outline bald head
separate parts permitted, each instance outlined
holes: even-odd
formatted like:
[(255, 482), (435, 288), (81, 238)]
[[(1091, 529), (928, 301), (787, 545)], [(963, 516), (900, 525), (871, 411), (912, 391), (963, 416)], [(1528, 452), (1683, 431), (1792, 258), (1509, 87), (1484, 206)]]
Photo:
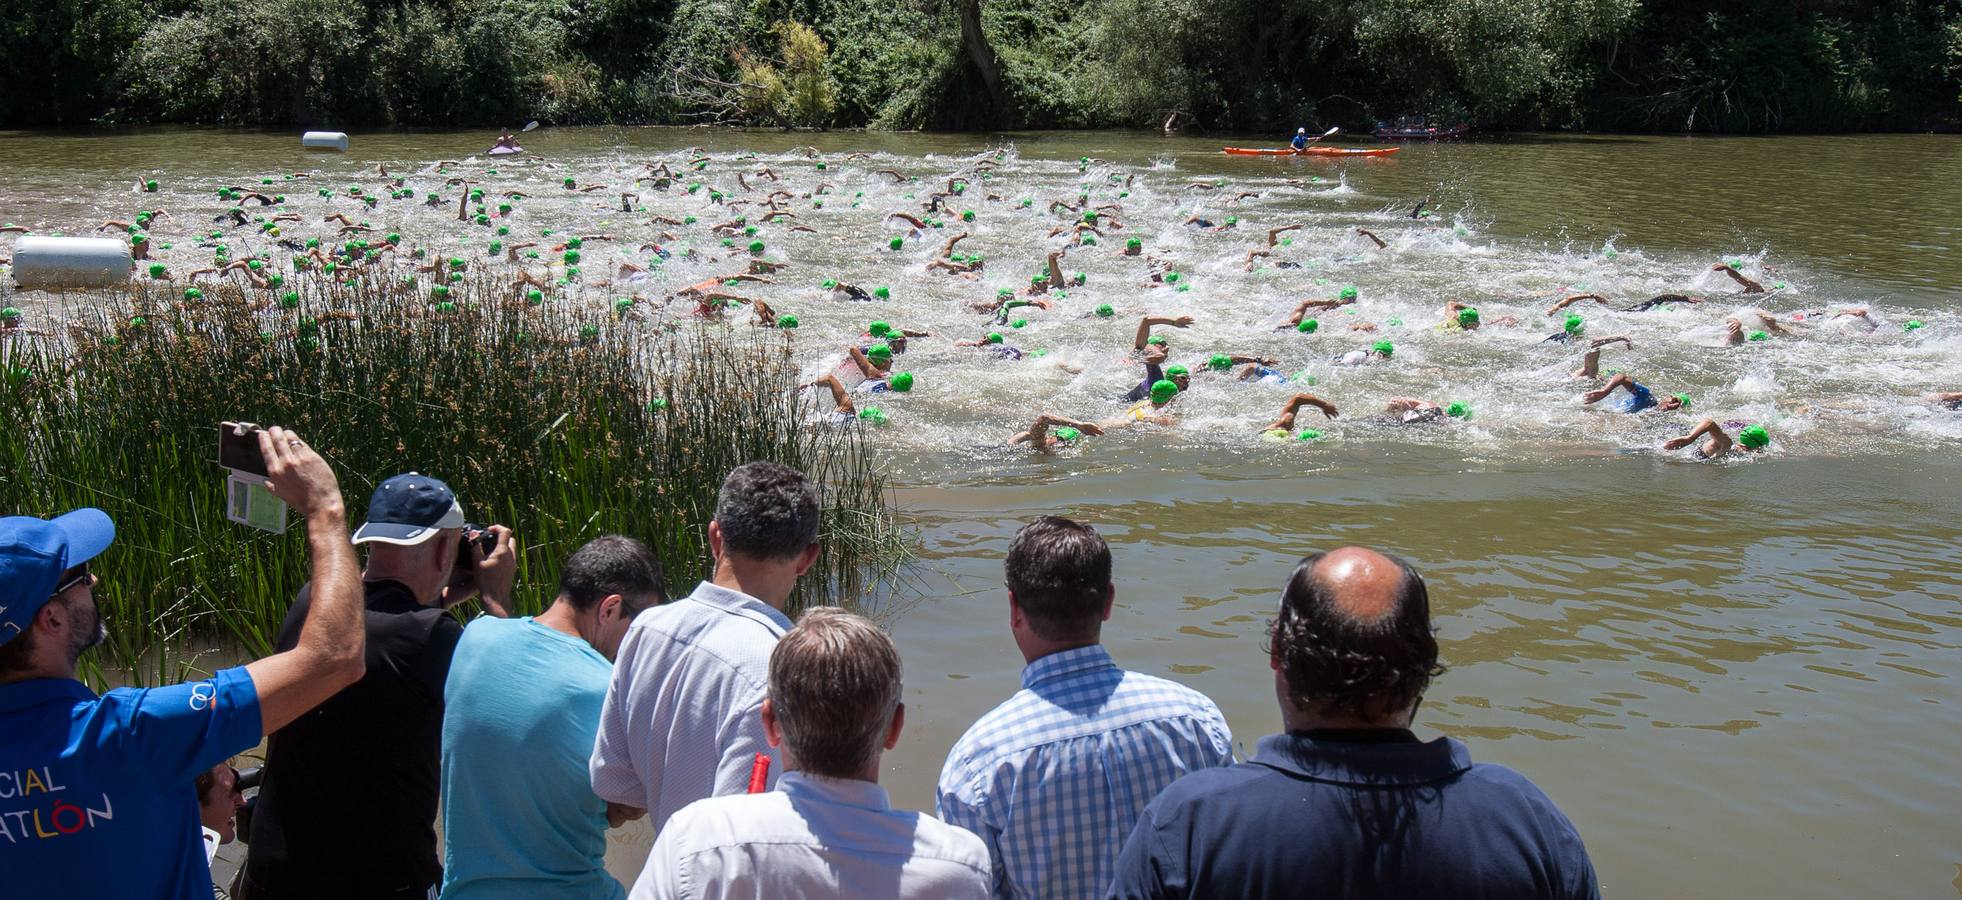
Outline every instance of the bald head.
[(1297, 565), (1284, 591), (1273, 629), (1271, 650), (1286, 681), (1290, 702), (1303, 711), (1323, 711), (1370, 722), (1401, 717), (1411, 709), (1441, 668), (1437, 663), (1437, 646), (1428, 620), (1428, 591), (1420, 575), (1402, 559), (1365, 548), (1347, 547), (1306, 557)]

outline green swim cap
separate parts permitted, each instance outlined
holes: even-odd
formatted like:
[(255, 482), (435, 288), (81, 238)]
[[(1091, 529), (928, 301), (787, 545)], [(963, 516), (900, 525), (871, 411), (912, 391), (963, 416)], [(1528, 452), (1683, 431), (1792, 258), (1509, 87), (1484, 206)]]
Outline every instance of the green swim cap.
[(136, 231), (131, 234), (129, 239), (132, 244), (140, 244), (145, 243), (149, 240), (147, 234), (141, 231)]
[(431, 288), (431, 294), (432, 298), (439, 301), (447, 298), (449, 294), (449, 288), (444, 285), (436, 285)]
[(1095, 225), (1098, 219), (1098, 214), (1094, 211), (1085, 211), (1082, 216), (1082, 220), (1087, 224)]
[(615, 302), (615, 306), (616, 312), (624, 313), (635, 305), (635, 301), (631, 298), (618, 298)]
[(1087, 273), (1080, 271), (1073, 273), (1072, 280), (1073, 283), (1080, 286), (1087, 284)]
[(1767, 341), (1769, 336), (1765, 331), (1751, 331), (1748, 336), (1748, 340), (1753, 342), (1762, 341)]
[(288, 308), (295, 308), (299, 306), (302, 298), (298, 292), (289, 291), (284, 294), (282, 298), (282, 305)]
[(669, 405), (668, 401), (664, 398), (657, 397), (650, 400), (648, 404), (648, 408), (650, 412), (658, 411), (667, 409)]
[(494, 240), (487, 245), (488, 253), (494, 255), (500, 253), (503, 248), (502, 242)]
[(1095, 309), (1095, 314), (1099, 317), (1109, 318), (1114, 316), (1114, 308), (1109, 304), (1101, 304)]
[(1164, 372), (1167, 377), (1190, 375), (1187, 367), (1175, 364), (1165, 368)]
[(526, 297), (527, 301), (533, 305), (539, 305), (543, 303), (544, 297), (542, 290), (535, 288), (527, 290)]
[(1142, 241), (1138, 238), (1129, 238), (1126, 242), (1126, 246), (1128, 250), (1139, 250), (1142, 246)]
[(908, 392), (914, 387), (915, 377), (911, 372), (902, 372), (894, 375), (888, 380), (888, 386), (892, 391), (902, 393)]
[(1738, 440), (1745, 448), (1756, 449), (1761, 448), (1769, 444), (1770, 436), (1766, 428), (1761, 425), (1750, 425), (1741, 430)]
[(885, 286), (874, 287), (873, 294), (877, 299), (890, 299), (891, 293), (889, 288)]
[(1017, 318), (1011, 322), (1011, 327), (1018, 329), (1025, 327), (1028, 323), (1025, 318)]
[(1297, 435), (1297, 439), (1301, 441), (1311, 441), (1316, 440), (1322, 437), (1322, 432), (1312, 429), (1304, 429)]
[(1177, 395), (1179, 390), (1176, 384), (1168, 379), (1163, 379), (1153, 383), (1149, 390), (1150, 398), (1154, 404), (1162, 405)]
[(998, 344), (1002, 343), (1004, 339), (1001, 333), (997, 332), (990, 332), (986, 337), (985, 342), (988, 344)]
[(8, 306), (0, 309), (0, 321), (18, 321), (22, 316), (22, 311), (16, 307)]
[(263, 268), (263, 263), (259, 260), (253, 259), (248, 261), (248, 268), (253, 271), (257, 271)]
[(447, 313), (453, 312), (457, 309), (455, 303), (447, 301), (436, 303), (436, 309), (438, 312)]
[(889, 244), (890, 249), (896, 251), (902, 249), (904, 245), (904, 238), (900, 236), (895, 236), (890, 239)]
[(1170, 271), (1165, 274), (1163, 280), (1167, 283), (1175, 284), (1180, 280), (1181, 276), (1177, 271)]
[(822, 171), (827, 169), (827, 163), (823, 161), (816, 162), (816, 169)]
[(765, 249), (765, 243), (760, 240), (752, 240), (748, 246), (748, 251), (753, 254), (761, 254)]
[(1372, 350), (1386, 357), (1392, 356), (1394, 352), (1394, 347), (1393, 342), (1386, 340), (1379, 340), (1372, 345)]
[(867, 331), (870, 335), (876, 338), (883, 338), (890, 334), (892, 330), (891, 326), (886, 321), (874, 321), (869, 324)]
[(509, 236), (509, 230), (508, 226), (499, 226), (496, 231), (496, 234), (500, 236)]
[(596, 338), (599, 333), (598, 327), (594, 325), (589, 324), (583, 326), (580, 330), (580, 336), (582, 339), (589, 340)]
[(1346, 285), (1340, 289), (1339, 295), (1339, 299), (1346, 301), (1356, 300), (1359, 295), (1357, 288), (1352, 285)]
[(858, 412), (859, 419), (877, 425), (883, 425), (888, 421), (888, 417), (878, 406), (869, 406)]
[(1163, 346), (1168, 343), (1166, 338), (1160, 335), (1151, 335), (1147, 340), (1147, 345), (1154, 345)]
[(827, 290), (835, 290), (838, 286), (838, 282), (834, 279), (826, 279), (821, 283), (821, 288)]
[(1461, 402), (1452, 402), (1446, 407), (1445, 412), (1447, 416), (1456, 418), (1469, 419), (1472, 414), (1471, 408), (1467, 405)]
[(1208, 360), (1208, 367), (1214, 370), (1224, 370), (1230, 368), (1232, 364), (1231, 358), (1225, 354), (1212, 354)]
[(962, 212), (961, 217), (963, 221), (971, 222), (975, 219), (975, 214), (973, 210), (966, 210)]
[(1310, 318), (1302, 320), (1296, 327), (1298, 332), (1309, 334), (1315, 333), (1319, 327), (1318, 320)]
[(152, 263), (149, 267), (149, 274), (154, 279), (161, 279), (167, 276), (167, 267), (161, 263)]
[(1563, 324), (1563, 328), (1564, 332), (1570, 335), (1578, 335), (1584, 330), (1584, 318), (1577, 314), (1569, 314), (1566, 318)]
[(786, 314), (778, 316), (776, 321), (779, 328), (794, 329), (798, 327), (799, 321), (795, 315)]
[(564, 263), (569, 266), (578, 264), (581, 259), (581, 255), (579, 251), (575, 250), (566, 250), (563, 256)]
[(1077, 428), (1066, 426), (1060, 426), (1051, 430), (1051, 433), (1057, 440), (1065, 442), (1072, 442), (1078, 440), (1082, 437), (1082, 432)]
[(183, 296), (185, 301), (194, 302), (201, 300), (203, 297), (201, 290), (194, 288), (187, 288)]
[(1460, 325), (1468, 328), (1477, 324), (1480, 319), (1480, 313), (1474, 308), (1464, 308), (1459, 311), (1457, 315), (1457, 320)]
[(1911, 331), (1918, 330), (1924, 327), (1924, 323), (1917, 319), (1913, 319), (1906, 322), (1903, 327), (1905, 331)]
[(883, 342), (875, 344), (867, 350), (865, 354), (869, 359), (881, 361), (887, 361), (891, 359), (892, 351), (889, 345)]
[(154, 192), (159, 189), (159, 182), (155, 180), (149, 180), (145, 182), (145, 191)]

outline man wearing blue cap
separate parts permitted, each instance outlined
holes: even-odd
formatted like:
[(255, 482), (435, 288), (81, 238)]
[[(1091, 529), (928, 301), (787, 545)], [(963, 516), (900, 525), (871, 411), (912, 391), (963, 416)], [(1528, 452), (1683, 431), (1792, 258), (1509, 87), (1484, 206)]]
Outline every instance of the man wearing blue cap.
[(11, 897), (211, 898), (212, 882), (202, 843), (195, 778), (260, 740), (363, 676), (360, 585), (337, 481), (328, 465), (293, 433), (273, 427), (258, 435), (271, 490), (305, 520), (317, 601), (284, 651), (198, 682), (149, 689), (119, 688), (99, 697), (74, 678), (81, 653), (107, 636), (92, 591), (98, 580), (88, 564), (112, 544), (115, 526), (97, 509), (79, 509), (50, 520), (19, 516), (0, 518), (0, 736), (0, 894)]
[[(271, 738), (250, 838), (241, 894), (255, 898), (345, 898), (426, 897), (442, 877), (434, 830), (439, 797), (440, 741), (446, 680), (463, 626), (446, 610), (479, 594), (493, 615), (509, 615), (516, 558), (509, 529), (497, 525), (466, 539), (466, 519), (453, 491), (438, 479), (412, 472), (387, 479), (373, 493), (365, 522), (354, 534), (353, 543), (368, 545), (368, 558), (362, 578), (365, 590), (366, 676)], [(304, 588), (283, 625), (277, 646), (282, 649), (294, 642), (311, 599)], [(494, 534), (495, 544), (487, 554), (474, 538)]]

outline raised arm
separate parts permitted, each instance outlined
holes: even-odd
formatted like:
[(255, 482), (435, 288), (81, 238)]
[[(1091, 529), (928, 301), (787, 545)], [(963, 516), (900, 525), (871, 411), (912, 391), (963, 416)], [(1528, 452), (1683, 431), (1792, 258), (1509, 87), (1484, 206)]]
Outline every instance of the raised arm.
[(847, 348), (848, 355), (865, 378), (874, 379), (882, 377), (882, 373), (876, 368), (859, 348), (853, 346)]
[(1157, 325), (1170, 325), (1181, 329), (1189, 327), (1194, 321), (1192, 316), (1167, 317), (1157, 316), (1146, 316), (1141, 318), (1134, 336), (1134, 349), (1142, 351), (1147, 345), (1151, 334), (1151, 328)]
[(1733, 441), (1720, 425), (1711, 419), (1704, 419), (1688, 434), (1665, 442), (1662, 446), (1664, 450), (1677, 450), (1689, 445), (1699, 438), (1708, 436), (1709, 440), (1705, 447), (1706, 456), (1713, 458), (1720, 456), (1728, 452)]
[(856, 415), (855, 405), (850, 399), (848, 394), (843, 385), (835, 374), (828, 374), (815, 380), (799, 385), (799, 390), (821, 385), (826, 386), (830, 392), (837, 412), (849, 415)]
[(1385, 249), (1388, 245), (1375, 234), (1366, 228), (1360, 227), (1356, 227), (1356, 233), (1369, 239), (1376, 245), (1377, 249)]
[(1059, 266), (1058, 260), (1063, 256), (1063, 251), (1059, 250), (1048, 253), (1047, 262), (1051, 286), (1058, 289), (1066, 287), (1067, 282)]
[(969, 236), (969, 232), (960, 232), (948, 238), (941, 249), (938, 255), (943, 258), (947, 258), (951, 256), (956, 245), (961, 241)]
[(1762, 284), (1745, 276), (1735, 268), (1725, 263), (1718, 263), (1712, 265), (1712, 270), (1723, 272), (1744, 288), (1744, 294), (1766, 293)]
[(1310, 393), (1302, 392), (1294, 395), (1284, 406), (1282, 411), (1274, 421), (1262, 429), (1262, 431), (1279, 430), (1288, 430), (1293, 427), (1299, 410), (1304, 406), (1313, 406), (1319, 409), (1326, 418), (1334, 419), (1339, 413), (1334, 405)]
[(1603, 297), (1597, 294), (1580, 294), (1561, 299), (1548, 308), (1544, 315), (1550, 316), (1554, 315), (1575, 303), (1586, 300), (1590, 300), (1602, 305), (1606, 305), (1608, 301)]
[(334, 474), (326, 462), (294, 433), (275, 426), (257, 435), (267, 465), (269, 489), (298, 513), (305, 522), (311, 567), (311, 603), (295, 647), (246, 665), (258, 696), (263, 733), (269, 735), (357, 681), (365, 674), (364, 593), (347, 529), (344, 501)]
[(1583, 403), (1592, 404), (1604, 399), (1618, 389), (1625, 388), (1634, 383), (1632, 378), (1626, 373), (1618, 373), (1600, 388), (1582, 394)]

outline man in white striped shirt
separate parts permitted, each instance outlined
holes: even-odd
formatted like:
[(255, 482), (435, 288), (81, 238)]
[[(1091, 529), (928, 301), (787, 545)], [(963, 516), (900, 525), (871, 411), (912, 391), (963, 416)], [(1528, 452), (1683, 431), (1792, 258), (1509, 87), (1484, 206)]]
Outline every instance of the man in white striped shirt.
[(722, 486), (708, 536), (715, 564), (713, 575), (686, 598), (645, 610), (634, 620), (620, 646), (589, 767), (594, 793), (608, 802), (609, 822), (615, 825), (650, 813), (657, 834), (671, 814), (698, 799), (747, 792), (758, 753), (769, 756), (772, 776), (782, 767), (765, 734), (759, 710), (767, 694), (770, 653), (791, 624), (782, 610), (796, 582), (817, 560), (820, 506), (816, 489), (797, 469), (771, 462), (750, 462), (733, 470)]
[(939, 780), (936, 809), (943, 820), (975, 832), (991, 850), (995, 897), (1051, 900), (1102, 897), (1110, 885), (1117, 856), (1142, 810), (1164, 787), (1189, 771), (1231, 764), (1230, 731), (1216, 705), (1201, 693), (1167, 680), (1119, 669), (1100, 643), (1102, 623), (1109, 618), (1115, 597), (1109, 548), (1093, 528), (1047, 515), (1025, 526), (1013, 540), (1006, 561), (1011, 630), (1027, 663), (1022, 676), (1023, 689), (972, 726), (951, 751)]

